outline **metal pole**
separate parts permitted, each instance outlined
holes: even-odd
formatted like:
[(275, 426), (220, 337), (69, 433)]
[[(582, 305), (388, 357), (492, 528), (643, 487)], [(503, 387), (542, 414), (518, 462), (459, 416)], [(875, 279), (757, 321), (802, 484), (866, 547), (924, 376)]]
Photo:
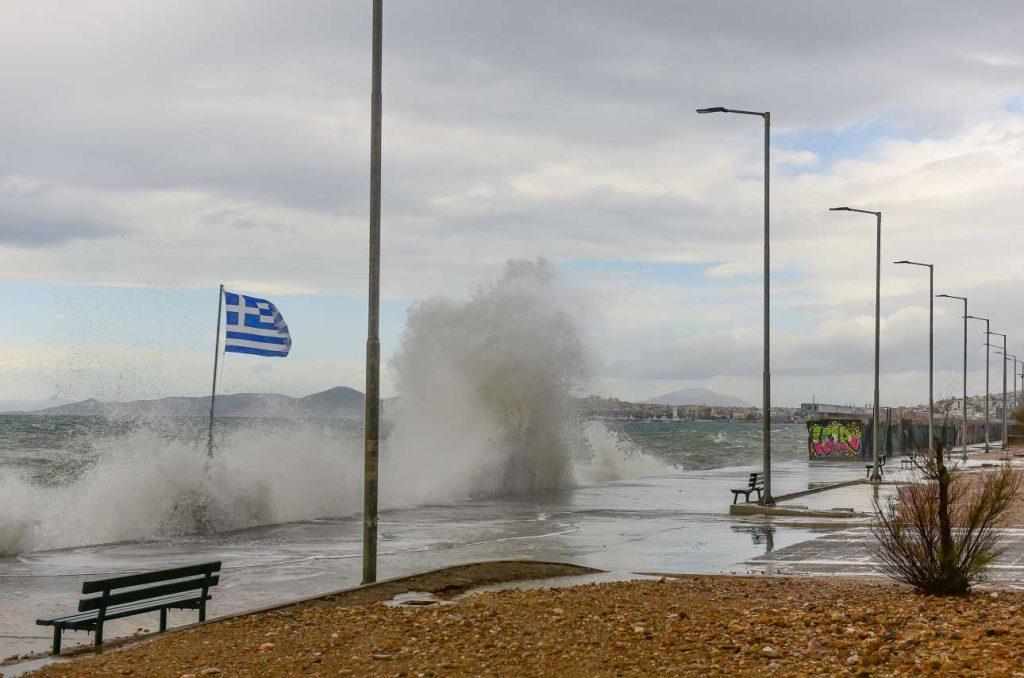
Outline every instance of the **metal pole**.
[(770, 207), (770, 111), (763, 114), (764, 124), (764, 283), (763, 287), (764, 301), (763, 344), (763, 456), (764, 492), (761, 505), (774, 506), (775, 501), (771, 491), (771, 438), (770, 357), (770, 303), (769, 299), (770, 281)]
[[(1003, 411), (1002, 424), (1002, 449), (1007, 448), (1007, 413), (1006, 409), (1007, 405), (1006, 398), (1007, 393), (1006, 382), (1006, 363), (1007, 357), (1006, 348), (1007, 336), (1005, 333), (991, 332), (991, 334), (1003, 337), (1003, 348), (1002, 352), (1003, 358), (1002, 407)], [(986, 340), (986, 351), (990, 350), (990, 341)]]
[(985, 454), (989, 453), (990, 449), (990, 394), (989, 396), (990, 388), (989, 370), (990, 358), (990, 338), (992, 334), (998, 334), (990, 331), (990, 319), (973, 316), (966, 316), (971, 319), (981, 320), (986, 323), (985, 337), (986, 357), (986, 377), (985, 400)]
[(928, 267), (929, 271), (929, 386), (928, 409), (928, 449), (933, 451), (935, 442), (933, 429), (934, 409), (934, 304), (934, 265), (930, 264), (905, 260), (900, 260), (893, 263)]
[(730, 113), (761, 116), (764, 122), (764, 273), (763, 366), (763, 465), (764, 489), (760, 504), (771, 506), (776, 505), (771, 489), (771, 434), (770, 421), (771, 413), (770, 390), (770, 305), (769, 301), (770, 287), (770, 119), (770, 112), (761, 112), (732, 109), (720, 107), (697, 109), (697, 114)]
[(219, 354), (219, 345), (224, 292), (224, 287), (222, 283), (219, 287), (218, 298), (217, 325), (215, 344), (215, 356), (213, 372), (213, 378), (210, 408), (208, 436), (206, 452), (208, 457), (213, 457), (214, 441), (214, 433), (213, 429), (214, 425), (215, 398), (217, 386), (217, 374)]
[(380, 265), (381, 162), (382, 97), (381, 93), (382, 55), (382, 0), (372, 0), (372, 81), (371, 104), (371, 142), (369, 268), (368, 334), (366, 349), (366, 385), (364, 431), (364, 505), (363, 528), (363, 584), (374, 583), (376, 579), (378, 502), (379, 428), (379, 380), (380, 358), (379, 327)]
[(934, 407), (933, 393), (934, 371), (934, 266), (929, 264), (929, 275), (930, 289), (929, 298), (930, 302), (929, 307), (929, 404), (928, 421), (929, 451), (933, 451), (935, 442), (933, 431)]
[(992, 350), (988, 343), (989, 331), (988, 333), (989, 323), (986, 319), (985, 324), (985, 454), (988, 455), (988, 430), (989, 426), (988, 407), (988, 395), (991, 388), (988, 384), (988, 380), (990, 371), (988, 368), (989, 359), (992, 354)]
[(881, 211), (875, 215), (877, 220), (876, 237), (876, 292), (875, 315), (875, 345), (874, 378), (873, 433), (873, 464), (871, 482), (881, 482), (879, 459), (879, 380), (880, 341), (880, 272), (881, 250)]
[(964, 298), (964, 345), (963, 368), (963, 418), (964, 422), (963, 443), (963, 461), (967, 461), (967, 441), (968, 431), (967, 408), (967, 312), (967, 300)]
[(1011, 377), (1011, 380), (1014, 390), (1013, 400), (1012, 401), (1015, 409), (1019, 407), (1019, 403), (1017, 390), (1016, 379), (1018, 372), (1017, 366), (1019, 362), (1015, 355), (1013, 357), (1013, 369)]
[(1003, 338), (1003, 394), (1002, 399), (1003, 405), (1002, 438), (1002, 447), (1004, 450), (1008, 446), (1007, 423), (1007, 396), (1006, 367), (1007, 359), (1006, 354), (1007, 344), (1007, 338), (1004, 333)]

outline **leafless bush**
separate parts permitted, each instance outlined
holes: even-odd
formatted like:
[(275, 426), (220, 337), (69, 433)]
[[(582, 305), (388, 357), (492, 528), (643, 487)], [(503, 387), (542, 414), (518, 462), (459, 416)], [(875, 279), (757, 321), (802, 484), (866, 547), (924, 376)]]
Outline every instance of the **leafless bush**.
[(923, 476), (922, 482), (900, 486), (896, 497), (892, 497), (883, 505), (877, 498), (874, 502), (878, 520), (873, 529), (875, 537), (873, 551), (880, 564), (876, 568), (891, 578), (910, 584), (922, 592), (940, 595), (963, 595), (974, 585), (985, 579), (988, 565), (1005, 550), (999, 544), (1003, 523), (1002, 516), (1010, 506), (1021, 485), (1021, 475), (1013, 472), (1007, 461), (997, 470), (980, 473), (967, 473), (956, 467), (947, 467), (944, 461), (946, 439), (939, 437), (933, 450), (919, 450), (917, 465)]

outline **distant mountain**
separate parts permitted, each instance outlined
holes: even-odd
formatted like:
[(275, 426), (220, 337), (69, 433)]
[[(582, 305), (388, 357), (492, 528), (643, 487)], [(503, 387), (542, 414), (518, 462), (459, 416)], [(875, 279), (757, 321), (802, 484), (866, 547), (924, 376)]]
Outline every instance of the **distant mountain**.
[(48, 400), (0, 400), (0, 414), (5, 413), (23, 413), (57, 406), (66, 404), (71, 401), (53, 398)]
[[(326, 418), (335, 417), (360, 417), (363, 413), (365, 402), (364, 394), (351, 388), (341, 386), (299, 398), (276, 394), (245, 393), (218, 395), (216, 401), (217, 416), (238, 417)], [(204, 416), (209, 414), (210, 400), (209, 396), (195, 397), (170, 397), (161, 399), (106, 403), (91, 399), (31, 412), (40, 415), (96, 415), (116, 417), (121, 416)]]
[(701, 405), (731, 407), (752, 407), (749, 403), (737, 398), (717, 393), (705, 388), (688, 388), (659, 396), (644, 402), (648, 404), (677, 405)]

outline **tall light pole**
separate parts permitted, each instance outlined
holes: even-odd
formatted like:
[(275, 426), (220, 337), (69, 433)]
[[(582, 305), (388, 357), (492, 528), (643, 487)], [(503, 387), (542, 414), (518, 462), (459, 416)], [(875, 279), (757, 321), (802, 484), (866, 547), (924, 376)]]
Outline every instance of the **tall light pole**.
[(380, 403), (379, 392), (380, 358), (379, 325), (380, 269), (381, 162), (381, 141), (382, 99), (381, 90), (382, 68), (382, 0), (373, 0), (372, 9), (371, 146), (369, 250), (369, 272), (368, 329), (366, 349), (366, 383), (364, 429), (364, 504), (363, 527), (363, 584), (376, 582), (378, 506), (379, 427)]
[(1003, 339), (1003, 364), (1002, 407), (1003, 411), (1002, 424), (1002, 449), (1007, 448), (1007, 412), (1006, 408), (1007, 404), (1006, 399), (1007, 388), (1006, 379), (1006, 362), (1007, 358), (1006, 353), (1006, 347), (1007, 338), (1006, 334), (995, 332), (987, 332), (986, 343), (986, 350), (989, 351), (988, 342), (988, 337), (992, 335), (1001, 336)]
[(963, 373), (963, 454), (962, 459), (966, 462), (967, 456), (967, 439), (968, 433), (967, 410), (967, 316), (967, 297), (944, 294), (940, 294), (935, 297), (963, 300), (964, 310), (963, 322), (964, 328)]
[(881, 476), (879, 458), (879, 427), (880, 423), (879, 410), (879, 369), (880, 347), (880, 272), (881, 250), (881, 212), (870, 211), (845, 207), (830, 208), (830, 211), (842, 211), (872, 214), (876, 216), (876, 288), (875, 311), (875, 341), (874, 374), (873, 434), (873, 462), (871, 478), (871, 482), (881, 482)]
[(1018, 374), (1017, 367), (1020, 362), (1016, 356), (1012, 354), (1004, 353), (1004, 356), (1012, 360), (1013, 362), (1013, 367), (1011, 377), (1011, 381), (1013, 386), (1014, 392), (1012, 401), (1015, 408), (1019, 407), (1019, 403), (1017, 391), (1016, 380)]
[(771, 491), (771, 438), (770, 419), (771, 415), (770, 402), (770, 304), (769, 300), (770, 282), (770, 152), (770, 112), (758, 112), (715, 107), (696, 110), (698, 114), (723, 113), (732, 113), (759, 116), (764, 120), (764, 209), (763, 278), (763, 419), (763, 460), (764, 492), (760, 504), (767, 506), (775, 506), (775, 501)]
[(929, 268), (929, 386), (928, 409), (928, 438), (929, 442), (928, 449), (932, 451), (934, 444), (933, 428), (934, 408), (933, 396), (934, 336), (934, 265), (906, 260), (902, 260), (893, 263), (898, 264), (922, 266)]
[(1015, 408), (1019, 407), (1018, 393), (1017, 391), (1016, 380), (1018, 373), (1017, 367), (1020, 362), (1016, 356), (1011, 354), (1004, 354), (1013, 361), (1013, 365), (1011, 377), (1011, 381), (1013, 385), (1014, 392), (1012, 401)]
[(990, 449), (990, 435), (989, 431), (990, 421), (990, 398), (989, 394), (990, 388), (989, 381), (990, 351), (988, 347), (990, 319), (969, 315), (968, 314), (967, 318), (986, 322), (985, 338), (986, 336), (986, 369), (985, 402), (985, 454), (989, 453)]

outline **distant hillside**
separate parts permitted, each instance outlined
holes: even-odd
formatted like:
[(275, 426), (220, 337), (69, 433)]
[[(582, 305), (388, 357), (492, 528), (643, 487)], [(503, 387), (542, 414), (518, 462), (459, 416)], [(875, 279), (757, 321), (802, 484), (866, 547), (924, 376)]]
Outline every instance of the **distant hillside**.
[(70, 401), (66, 400), (53, 398), (48, 400), (24, 400), (20, 399), (14, 400), (0, 400), (0, 414), (5, 413), (23, 413), (57, 406), (66, 404)]
[[(246, 393), (218, 395), (216, 401), (217, 416), (236, 417), (327, 418), (332, 417), (358, 417), (363, 415), (365, 399), (363, 393), (347, 387), (339, 386), (326, 391), (298, 398), (277, 394)], [(174, 397), (118, 403), (106, 403), (93, 399), (35, 411), (30, 414), (47, 415), (155, 416), (204, 416), (209, 414), (210, 400), (209, 396), (195, 397)]]
[(674, 405), (702, 405), (732, 407), (752, 407), (749, 403), (737, 398), (717, 393), (706, 388), (687, 388), (649, 399), (644, 403), (651, 404)]

